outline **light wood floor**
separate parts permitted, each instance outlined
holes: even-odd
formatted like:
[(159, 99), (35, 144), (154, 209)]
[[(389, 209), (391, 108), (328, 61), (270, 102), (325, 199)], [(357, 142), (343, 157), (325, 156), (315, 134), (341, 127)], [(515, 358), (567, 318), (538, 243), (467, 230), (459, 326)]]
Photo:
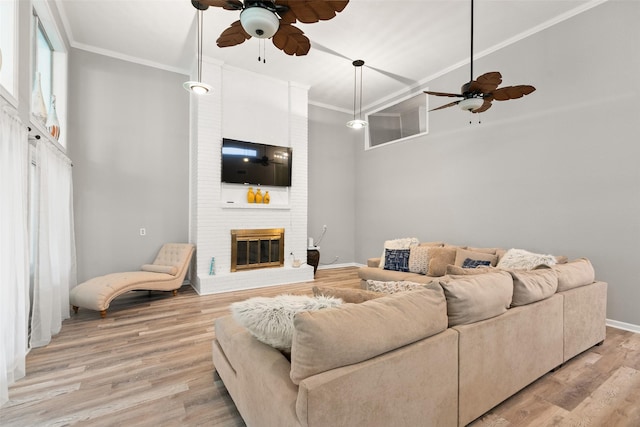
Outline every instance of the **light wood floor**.
[[(286, 292), (309, 292), (313, 285), (345, 287), (359, 287), (356, 268), (318, 270), (315, 282), (200, 297), (189, 287), (183, 287), (176, 297), (163, 293), (132, 292), (114, 300), (105, 320), (96, 312), (82, 309), (63, 324), (62, 330), (47, 347), (32, 350), (27, 358), (27, 375), (10, 387), (10, 401), (0, 409), (0, 426), (61, 426), (72, 425), (95, 426), (245, 426), (219, 378), (214, 375), (210, 346), (215, 318), (227, 314), (229, 303), (257, 295), (271, 296)], [(497, 426), (640, 426), (640, 335), (608, 327), (605, 343), (578, 356), (555, 372), (546, 375), (475, 422), (474, 427)]]

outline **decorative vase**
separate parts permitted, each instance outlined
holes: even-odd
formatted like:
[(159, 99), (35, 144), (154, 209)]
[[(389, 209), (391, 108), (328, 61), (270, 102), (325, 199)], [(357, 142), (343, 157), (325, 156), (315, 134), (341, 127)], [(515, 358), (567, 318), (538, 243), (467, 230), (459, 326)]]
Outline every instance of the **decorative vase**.
[(249, 187), (247, 194), (247, 202), (250, 203), (255, 203), (255, 195), (252, 187)]
[(265, 190), (265, 194), (263, 199), (263, 203), (265, 204), (269, 204), (270, 202), (270, 197), (268, 189), (266, 192)]
[(51, 103), (49, 111), (47, 120), (45, 125), (51, 136), (58, 140), (60, 135), (60, 126), (59, 121), (57, 116), (56, 105), (56, 98), (53, 94), (51, 98)]
[(32, 115), (44, 125), (47, 119), (47, 113), (41, 87), (41, 76), (40, 72), (36, 72), (34, 80), (33, 88), (32, 93)]
[(263, 196), (261, 192), (261, 189), (258, 188), (255, 195), (255, 203), (262, 203), (263, 201)]

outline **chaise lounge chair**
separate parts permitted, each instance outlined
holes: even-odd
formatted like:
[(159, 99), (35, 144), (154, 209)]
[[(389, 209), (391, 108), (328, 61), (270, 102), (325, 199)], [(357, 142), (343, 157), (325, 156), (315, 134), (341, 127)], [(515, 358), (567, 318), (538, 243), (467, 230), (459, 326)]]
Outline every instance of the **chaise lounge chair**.
[(190, 263), (191, 258), (195, 248), (194, 244), (174, 243), (167, 243), (162, 246), (153, 264), (142, 265), (142, 271), (114, 273), (93, 278), (74, 287), (70, 292), (70, 302), (76, 314), (81, 307), (99, 311), (103, 319), (111, 301), (124, 293), (135, 290), (144, 290), (173, 291), (173, 295), (177, 295), (177, 290), (181, 287)]

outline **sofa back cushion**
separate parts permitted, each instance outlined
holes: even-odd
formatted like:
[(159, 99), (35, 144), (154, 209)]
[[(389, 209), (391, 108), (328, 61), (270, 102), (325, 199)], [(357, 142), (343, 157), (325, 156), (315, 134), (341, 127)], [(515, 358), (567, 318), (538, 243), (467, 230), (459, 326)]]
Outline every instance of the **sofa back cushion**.
[(581, 258), (564, 264), (557, 264), (552, 268), (557, 272), (558, 278), (558, 292), (564, 291), (593, 283), (595, 280), (595, 271), (590, 261), (585, 258)]
[(525, 305), (551, 297), (556, 291), (558, 287), (558, 274), (552, 269), (548, 267), (529, 271), (521, 270), (509, 271), (513, 279), (513, 296), (511, 306), (518, 306)]
[(507, 311), (511, 304), (513, 293), (513, 281), (511, 276), (508, 272), (500, 271), (498, 272), (457, 277), (447, 282), (440, 282), (445, 294), (447, 306), (448, 323), (449, 327), (457, 325), (473, 323), (499, 315)]
[(446, 303), (442, 289), (439, 285), (433, 284), (417, 290), (395, 294), (357, 304), (348, 304), (330, 310), (300, 313), (295, 316), (291, 361), (291, 379), (296, 384), (310, 376), (336, 368), (357, 363), (444, 331), (447, 327)]

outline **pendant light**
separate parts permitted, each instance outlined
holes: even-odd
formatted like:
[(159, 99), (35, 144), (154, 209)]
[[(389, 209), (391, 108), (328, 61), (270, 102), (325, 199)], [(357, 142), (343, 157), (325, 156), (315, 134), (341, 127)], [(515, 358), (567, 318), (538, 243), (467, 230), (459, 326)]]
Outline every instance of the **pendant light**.
[(188, 91), (197, 95), (204, 95), (209, 93), (213, 89), (210, 85), (203, 83), (201, 78), (202, 70), (202, 44), (203, 34), (202, 30), (203, 14), (203, 10), (198, 8), (197, 13), (197, 81), (188, 81), (183, 83), (183, 87)]
[[(352, 64), (354, 67), (354, 105), (353, 120), (346, 123), (347, 127), (354, 129), (360, 129), (365, 127), (368, 123), (362, 119), (362, 67), (364, 64), (364, 60), (355, 60)], [(359, 106), (358, 110), (359, 112), (357, 120), (356, 118), (356, 101), (357, 97), (356, 95), (358, 87), (357, 81), (358, 67), (360, 71), (359, 98)]]

